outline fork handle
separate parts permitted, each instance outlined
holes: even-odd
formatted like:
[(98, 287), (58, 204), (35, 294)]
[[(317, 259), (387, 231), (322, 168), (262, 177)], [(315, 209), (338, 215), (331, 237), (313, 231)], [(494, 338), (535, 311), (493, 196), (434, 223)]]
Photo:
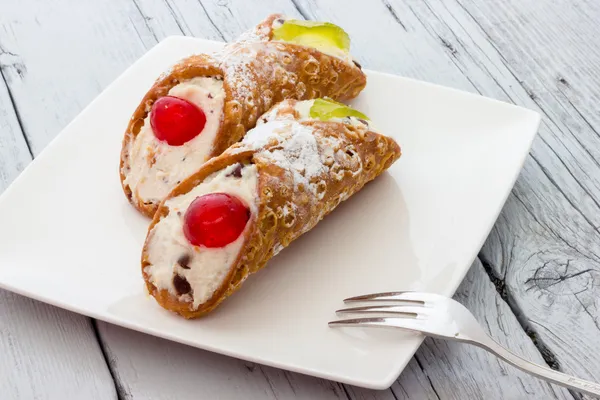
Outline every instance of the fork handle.
[(490, 338), (484, 342), (471, 342), (474, 344), (484, 348), (515, 367), (525, 372), (567, 388), (571, 389), (594, 396), (600, 397), (600, 384), (599, 384), (574, 377), (526, 360), (506, 349)]

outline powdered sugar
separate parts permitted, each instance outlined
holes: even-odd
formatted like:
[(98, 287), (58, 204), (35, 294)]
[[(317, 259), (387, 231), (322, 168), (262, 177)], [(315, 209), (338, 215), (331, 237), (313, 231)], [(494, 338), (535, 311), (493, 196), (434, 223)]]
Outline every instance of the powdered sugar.
[(233, 50), (225, 54), (221, 55), (221, 64), (224, 69), (224, 73), (232, 90), (237, 93), (237, 98), (247, 99), (254, 93), (257, 86), (262, 83), (257, 81), (252, 72), (251, 66), (254, 65), (252, 61), (257, 59), (257, 52), (255, 46), (235, 47)]
[(309, 184), (312, 179), (317, 177), (326, 172), (326, 170), (320, 159), (318, 145), (312, 129), (301, 124), (297, 123), (291, 123), (291, 136), (288, 140), (281, 144), (281, 149), (272, 152), (274, 158), (279, 165), (292, 171), (296, 182), (301, 182), (305, 181)]
[(308, 189), (318, 199), (318, 184), (322, 175), (327, 173), (328, 169), (324, 164), (320, 154), (318, 145), (313, 128), (291, 120), (283, 121), (270, 121), (260, 125), (249, 132), (242, 142), (253, 149), (259, 149), (258, 156), (290, 172), (292, 175), (295, 188), (303, 187)]
[(247, 133), (242, 142), (251, 146), (252, 148), (257, 149), (265, 146), (269, 141), (274, 140), (279, 141), (281, 136), (287, 131), (287, 127), (290, 125), (290, 121), (274, 121), (258, 125)]

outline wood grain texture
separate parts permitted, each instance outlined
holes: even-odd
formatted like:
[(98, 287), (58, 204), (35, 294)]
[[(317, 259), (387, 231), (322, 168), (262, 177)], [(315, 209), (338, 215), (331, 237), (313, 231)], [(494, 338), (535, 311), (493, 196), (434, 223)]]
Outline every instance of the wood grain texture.
[(2, 399), (63, 399), (67, 398), (104, 400), (117, 398), (114, 384), (88, 318), (51, 306), (5, 291), (0, 290), (0, 384), (0, 391)]
[[(282, 12), (299, 17), (330, 20), (343, 26), (353, 38), (353, 52), (365, 67), (395, 73), (482, 94), (540, 110), (547, 115), (521, 177), (481, 255), (502, 289), (505, 282), (511, 307), (517, 311), (522, 324), (535, 331), (538, 339), (554, 352), (562, 369), (599, 380), (600, 357), (589, 349), (598, 348), (598, 230), (598, 169), (600, 117), (597, 113), (599, 50), (588, 45), (599, 36), (595, 16), (600, 15), (598, 3), (580, 1), (574, 6), (565, 0), (550, 2), (492, 0), (487, 3), (463, 0), (387, 0), (370, 2), (331, 0), (269, 0), (252, 2), (244, 0), (110, 0), (102, 3), (91, 0), (23, 0), (0, 6), (0, 63), (33, 154), (37, 153), (103, 88), (155, 43), (168, 35), (183, 34), (218, 40), (231, 40), (271, 12)], [(264, 367), (183, 346), (99, 322), (98, 329), (120, 395), (124, 398), (330, 398), (355, 399), (570, 398), (571, 394), (522, 374), (479, 349), (468, 346), (427, 340), (390, 391), (370, 391)], [(531, 359), (541, 361), (540, 355), (477, 261), (457, 294), (500, 342)], [(29, 160), (24, 137), (10, 134), (19, 125), (11, 108), (3, 115), (3, 102), (11, 101), (0, 80), (0, 173), (11, 179)], [(77, 357), (97, 359), (99, 351), (88, 344), (88, 319), (73, 316), (75, 323), (63, 324), (71, 343), (78, 343)], [(9, 368), (17, 381), (27, 375), (13, 366), (34, 358), (28, 347), (47, 352), (57, 339), (38, 340), (32, 336), (0, 369)], [(12, 320), (19, 335), (39, 323), (37, 331), (62, 323), (56, 309), (48, 307), (52, 320), (30, 321)], [(114, 398), (112, 386), (106, 389), (106, 368), (84, 390), (98, 386), (98, 398)], [(56, 360), (70, 366), (70, 355), (58, 354)], [(65, 380), (62, 374), (46, 373), (55, 381)], [(52, 363), (49, 357), (40, 368), (42, 375)], [(47, 306), (26, 300), (35, 309)], [(26, 317), (37, 314), (24, 308)], [(5, 301), (0, 293), (0, 312)]]
[(139, 15), (132, 1), (111, 0), (99, 2), (91, 0), (64, 0), (53, 2), (42, 0), (23, 0), (23, 1), (3, 3), (0, 14), (0, 46), (8, 55), (3, 67), (7, 84), (11, 91), (33, 154), (37, 155), (45, 146), (68, 123), (105, 87), (125, 69), (145, 52), (146, 48), (139, 38), (150, 33), (143, 23), (133, 23), (132, 18)]
[(482, 253), (484, 259), (497, 276), (503, 280), (511, 302), (523, 322), (547, 349), (549, 360), (563, 371), (600, 382), (600, 358), (596, 349), (600, 348), (600, 243), (599, 226), (600, 172), (599, 168), (600, 120), (597, 112), (600, 95), (600, 53), (597, 46), (589, 46), (600, 34), (597, 18), (600, 9), (598, 3), (557, 1), (553, 2), (492, 1), (484, 3), (461, 1), (460, 7), (477, 21), (477, 29), (492, 41), (502, 56), (502, 63), (546, 118), (535, 146), (519, 181)]
[[(567, 390), (534, 378), (512, 367), (481, 349), (474, 346), (452, 342), (427, 339), (415, 356), (441, 399), (468, 399), (573, 399)], [(544, 365), (544, 360), (539, 351), (522, 329), (517, 319), (508, 306), (499, 295), (480, 262), (476, 261), (460, 286), (454, 298), (471, 310), (481, 325), (498, 343), (529, 360)]]
[[(389, 0), (390, 12), (410, 34), (419, 29), (414, 23), (413, 15), (463, 74), (468, 77), (473, 89), (482, 94), (535, 109), (546, 115), (519, 181), (481, 255), (508, 292), (511, 306), (545, 353), (550, 364), (571, 373), (594, 380), (600, 380), (600, 358), (595, 350), (600, 343), (598, 244), (598, 211), (599, 187), (598, 160), (599, 120), (596, 106), (599, 93), (599, 50), (588, 46), (600, 29), (592, 16), (598, 15), (598, 3), (580, 3), (574, 8), (572, 2), (537, 2), (405, 1)], [(463, 88), (449, 81), (447, 85)]]
[(181, 400), (202, 398), (211, 399), (261, 398), (268, 399), (295, 397), (309, 399), (313, 398), (334, 399), (344, 398), (343, 388), (339, 384), (283, 371), (246, 362), (182, 345), (108, 324), (100, 324), (99, 331), (108, 350), (107, 354), (114, 371), (122, 398), (127, 399), (141, 398), (151, 400), (176, 398)]
[[(0, 393), (0, 397), (8, 399), (63, 399), (67, 393), (75, 398), (98, 399), (116, 399), (115, 388), (89, 320), (83, 317), (0, 289)], [(11, 56), (0, 50), (0, 194), (23, 168), (32, 160), (3, 77), (6, 60)]]
[[(3, 78), (0, 83), (0, 186), (3, 190), (22, 168), (90, 101), (127, 66), (141, 55), (144, 50), (127, 16), (115, 1), (108, 5), (90, 1), (71, 1), (51, 2), (26, 0), (17, 2), (5, 2), (0, 5), (0, 68)], [(2, 398), (45, 399), (83, 398), (112, 399), (118, 397), (90, 319), (3, 291), (0, 295), (0, 370)], [(18, 111), (18, 119), (14, 111), (12, 102)], [(29, 141), (25, 142), (21, 127)], [(128, 43), (119, 47), (119, 42)]]
[(20, 127), (18, 118), (12, 103), (12, 99), (4, 80), (3, 70), (4, 60), (10, 56), (0, 48), (0, 194), (10, 184), (32, 159), (29, 149)]

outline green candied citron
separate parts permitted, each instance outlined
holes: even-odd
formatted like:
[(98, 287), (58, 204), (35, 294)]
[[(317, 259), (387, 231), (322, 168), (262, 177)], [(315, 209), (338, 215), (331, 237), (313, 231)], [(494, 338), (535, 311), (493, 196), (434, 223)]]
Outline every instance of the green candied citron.
[(367, 116), (360, 112), (344, 104), (328, 99), (319, 98), (321, 99), (315, 99), (310, 109), (310, 117), (326, 121), (333, 118), (355, 117), (360, 119), (369, 120)]
[(350, 49), (350, 39), (347, 33), (340, 27), (332, 23), (298, 20), (291, 19), (285, 21), (281, 26), (273, 30), (273, 39), (294, 43), (319, 49), (334, 47), (348, 53)]

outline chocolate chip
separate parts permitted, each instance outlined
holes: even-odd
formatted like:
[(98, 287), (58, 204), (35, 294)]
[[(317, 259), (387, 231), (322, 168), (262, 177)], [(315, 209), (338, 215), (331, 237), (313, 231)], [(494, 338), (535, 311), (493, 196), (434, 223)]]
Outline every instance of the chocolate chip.
[(182, 268), (186, 269), (190, 269), (189, 264), (190, 260), (190, 256), (187, 254), (182, 254), (184, 255), (180, 256), (177, 262)]
[(362, 70), (362, 66), (357, 62), (358, 61), (352, 60), (355, 65), (360, 69)]
[(184, 162), (186, 160), (186, 156), (184, 156), (181, 161)]
[(182, 295), (190, 293), (192, 289), (188, 281), (183, 276), (175, 274), (173, 278), (173, 284), (177, 293), (180, 295)]
[(209, 93), (208, 96), (209, 99), (213, 99), (213, 97), (211, 93)]
[(180, 218), (182, 215), (181, 211), (177, 211), (177, 214)]
[(280, 24), (284, 24), (285, 20), (280, 18), (276, 20), (278, 21), (277, 22)]
[(362, 119), (359, 118), (358, 120), (365, 125), (368, 126), (368, 122), (366, 120)]
[(241, 174), (243, 167), (242, 163), (238, 163), (237, 166), (226, 176), (232, 176), (237, 178), (241, 178), (242, 174)]

